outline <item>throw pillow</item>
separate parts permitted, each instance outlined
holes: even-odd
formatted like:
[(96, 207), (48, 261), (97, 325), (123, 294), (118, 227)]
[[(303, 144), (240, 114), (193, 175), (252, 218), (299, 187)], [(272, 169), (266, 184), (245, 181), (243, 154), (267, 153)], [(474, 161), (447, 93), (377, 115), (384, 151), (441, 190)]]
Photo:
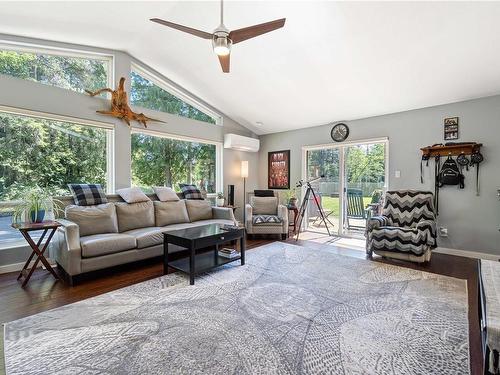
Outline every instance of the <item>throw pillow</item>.
[(83, 207), (76, 205), (70, 205), (65, 208), (65, 218), (75, 223), (79, 226), (79, 233), (81, 237), (97, 234), (108, 233), (117, 233), (118, 231), (117, 217), (114, 203), (107, 203), (99, 205)]
[(159, 200), (163, 202), (174, 201), (179, 201), (180, 199), (177, 194), (172, 188), (168, 187), (153, 187), (153, 189)]
[(273, 197), (274, 195), (274, 191), (272, 190), (254, 190), (254, 196), (259, 197)]
[(183, 195), (184, 199), (198, 200), (202, 200), (204, 199), (202, 194), (199, 189), (195, 185), (183, 184), (179, 184), (181, 191)]
[(116, 192), (125, 202), (130, 203), (136, 203), (150, 201), (146, 194), (144, 194), (140, 188), (136, 187), (131, 187), (133, 188), (127, 188), (116, 190)]
[(74, 199), (75, 203), (80, 206), (84, 206), (95, 205), (103, 204), (108, 202), (106, 195), (100, 184), (68, 184), (68, 187)]
[(275, 215), (255, 215), (257, 216), (253, 216), (253, 225), (270, 224), (281, 224), (283, 220), (279, 217)]
[(187, 200), (185, 201), (190, 221), (193, 222), (201, 220), (209, 220), (213, 218), (212, 210), (212, 206), (208, 200)]

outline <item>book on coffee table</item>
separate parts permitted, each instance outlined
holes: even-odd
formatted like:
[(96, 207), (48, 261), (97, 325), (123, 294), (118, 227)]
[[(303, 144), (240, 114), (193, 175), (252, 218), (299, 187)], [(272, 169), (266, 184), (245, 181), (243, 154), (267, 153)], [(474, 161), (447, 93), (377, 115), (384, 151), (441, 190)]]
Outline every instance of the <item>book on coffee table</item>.
[(239, 256), (240, 254), (235, 249), (227, 248), (223, 248), (218, 251), (218, 255), (227, 258), (234, 258)]

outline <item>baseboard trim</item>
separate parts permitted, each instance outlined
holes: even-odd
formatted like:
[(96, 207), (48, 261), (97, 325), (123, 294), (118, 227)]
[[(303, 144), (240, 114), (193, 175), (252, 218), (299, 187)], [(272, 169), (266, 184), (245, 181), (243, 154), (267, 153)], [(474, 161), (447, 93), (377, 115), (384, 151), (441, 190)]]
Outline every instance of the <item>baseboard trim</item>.
[(439, 253), (457, 256), (479, 259), (498, 261), (500, 258), (500, 256), (488, 253), (464, 250), (448, 248), (438, 247), (432, 251)]
[[(23, 267), (25, 263), (26, 262), (20, 262), (22, 263), (17, 263), (6, 265), (4, 265), (0, 266), (0, 274), (2, 274), (20, 271)], [(49, 264), (53, 267), (57, 266), (49, 259), (48, 258)], [(38, 268), (42, 267), (41, 261), (37, 267)]]
[(6, 265), (0, 266), (0, 274), (8, 273), (13, 272), (20, 271), (24, 265), (24, 261), (23, 263), (17, 263)]

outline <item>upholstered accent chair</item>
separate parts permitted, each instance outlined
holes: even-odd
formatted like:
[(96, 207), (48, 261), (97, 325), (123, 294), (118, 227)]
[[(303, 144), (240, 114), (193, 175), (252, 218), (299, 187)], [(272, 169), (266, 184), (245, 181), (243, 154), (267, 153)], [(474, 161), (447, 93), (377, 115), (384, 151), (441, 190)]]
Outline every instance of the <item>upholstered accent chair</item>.
[(370, 257), (374, 253), (383, 257), (420, 262), (430, 261), (431, 255), (431, 250), (437, 246), (437, 236), (436, 219), (433, 198), (433, 193), (425, 191), (405, 190), (385, 192), (384, 205), (381, 216), (375, 216), (368, 219), (366, 229), (366, 247), (367, 253)]
[(279, 204), (279, 198), (275, 196), (271, 197), (266, 197), (250, 196), (250, 204), (246, 204), (245, 209), (246, 222), (245, 223), (246, 230), (249, 235), (258, 234), (281, 234), (282, 239), (286, 239), (288, 232), (288, 211), (286, 206)]

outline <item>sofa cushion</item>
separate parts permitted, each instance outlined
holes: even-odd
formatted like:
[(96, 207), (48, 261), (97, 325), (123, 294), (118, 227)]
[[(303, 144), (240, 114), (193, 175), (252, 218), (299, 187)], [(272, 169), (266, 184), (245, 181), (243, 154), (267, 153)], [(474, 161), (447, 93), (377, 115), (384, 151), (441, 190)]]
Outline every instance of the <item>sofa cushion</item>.
[(175, 202), (166, 202), (154, 201), (155, 222), (158, 227), (172, 224), (181, 223), (186, 223), (190, 221), (189, 219), (188, 212), (186, 208), (186, 204), (184, 200), (180, 200)]
[(252, 196), (250, 199), (250, 203), (252, 207), (252, 211), (253, 215), (276, 215), (277, 211), (278, 201), (277, 197), (261, 197)]
[(132, 187), (130, 188), (125, 188), (117, 190), (116, 191), (116, 192), (124, 201), (128, 203), (132, 203), (145, 202), (150, 200), (148, 197), (140, 188), (136, 187)]
[(283, 221), (282, 218), (281, 218), (276, 215), (253, 215), (252, 220), (253, 225), (281, 225)]
[(65, 208), (65, 218), (75, 223), (79, 226), (79, 231), (81, 237), (85, 236), (104, 233), (117, 233), (118, 231), (117, 217), (114, 203), (106, 203), (94, 206), (84, 206), (70, 205)]
[(155, 226), (154, 207), (152, 201), (148, 200), (147, 202), (142, 202), (129, 204), (124, 202), (119, 202), (115, 204), (118, 221), (118, 225), (119, 233), (138, 228), (153, 227)]
[(118, 252), (136, 248), (136, 240), (133, 236), (117, 233), (108, 233), (104, 234), (99, 234), (82, 237), (80, 239), (81, 250), (83, 258), (95, 257)]
[(156, 227), (150, 227), (146, 228), (139, 228), (122, 233), (131, 236), (135, 238), (137, 243), (137, 248), (140, 249), (152, 246), (155, 246), (163, 243), (163, 233), (165, 230), (164, 228)]
[(191, 222), (202, 220), (212, 219), (213, 217), (212, 210), (212, 206), (208, 200), (185, 200), (185, 202), (189, 218)]
[(153, 187), (153, 189), (159, 200), (163, 202), (174, 201), (179, 201), (180, 199), (176, 192), (171, 188), (169, 187)]

